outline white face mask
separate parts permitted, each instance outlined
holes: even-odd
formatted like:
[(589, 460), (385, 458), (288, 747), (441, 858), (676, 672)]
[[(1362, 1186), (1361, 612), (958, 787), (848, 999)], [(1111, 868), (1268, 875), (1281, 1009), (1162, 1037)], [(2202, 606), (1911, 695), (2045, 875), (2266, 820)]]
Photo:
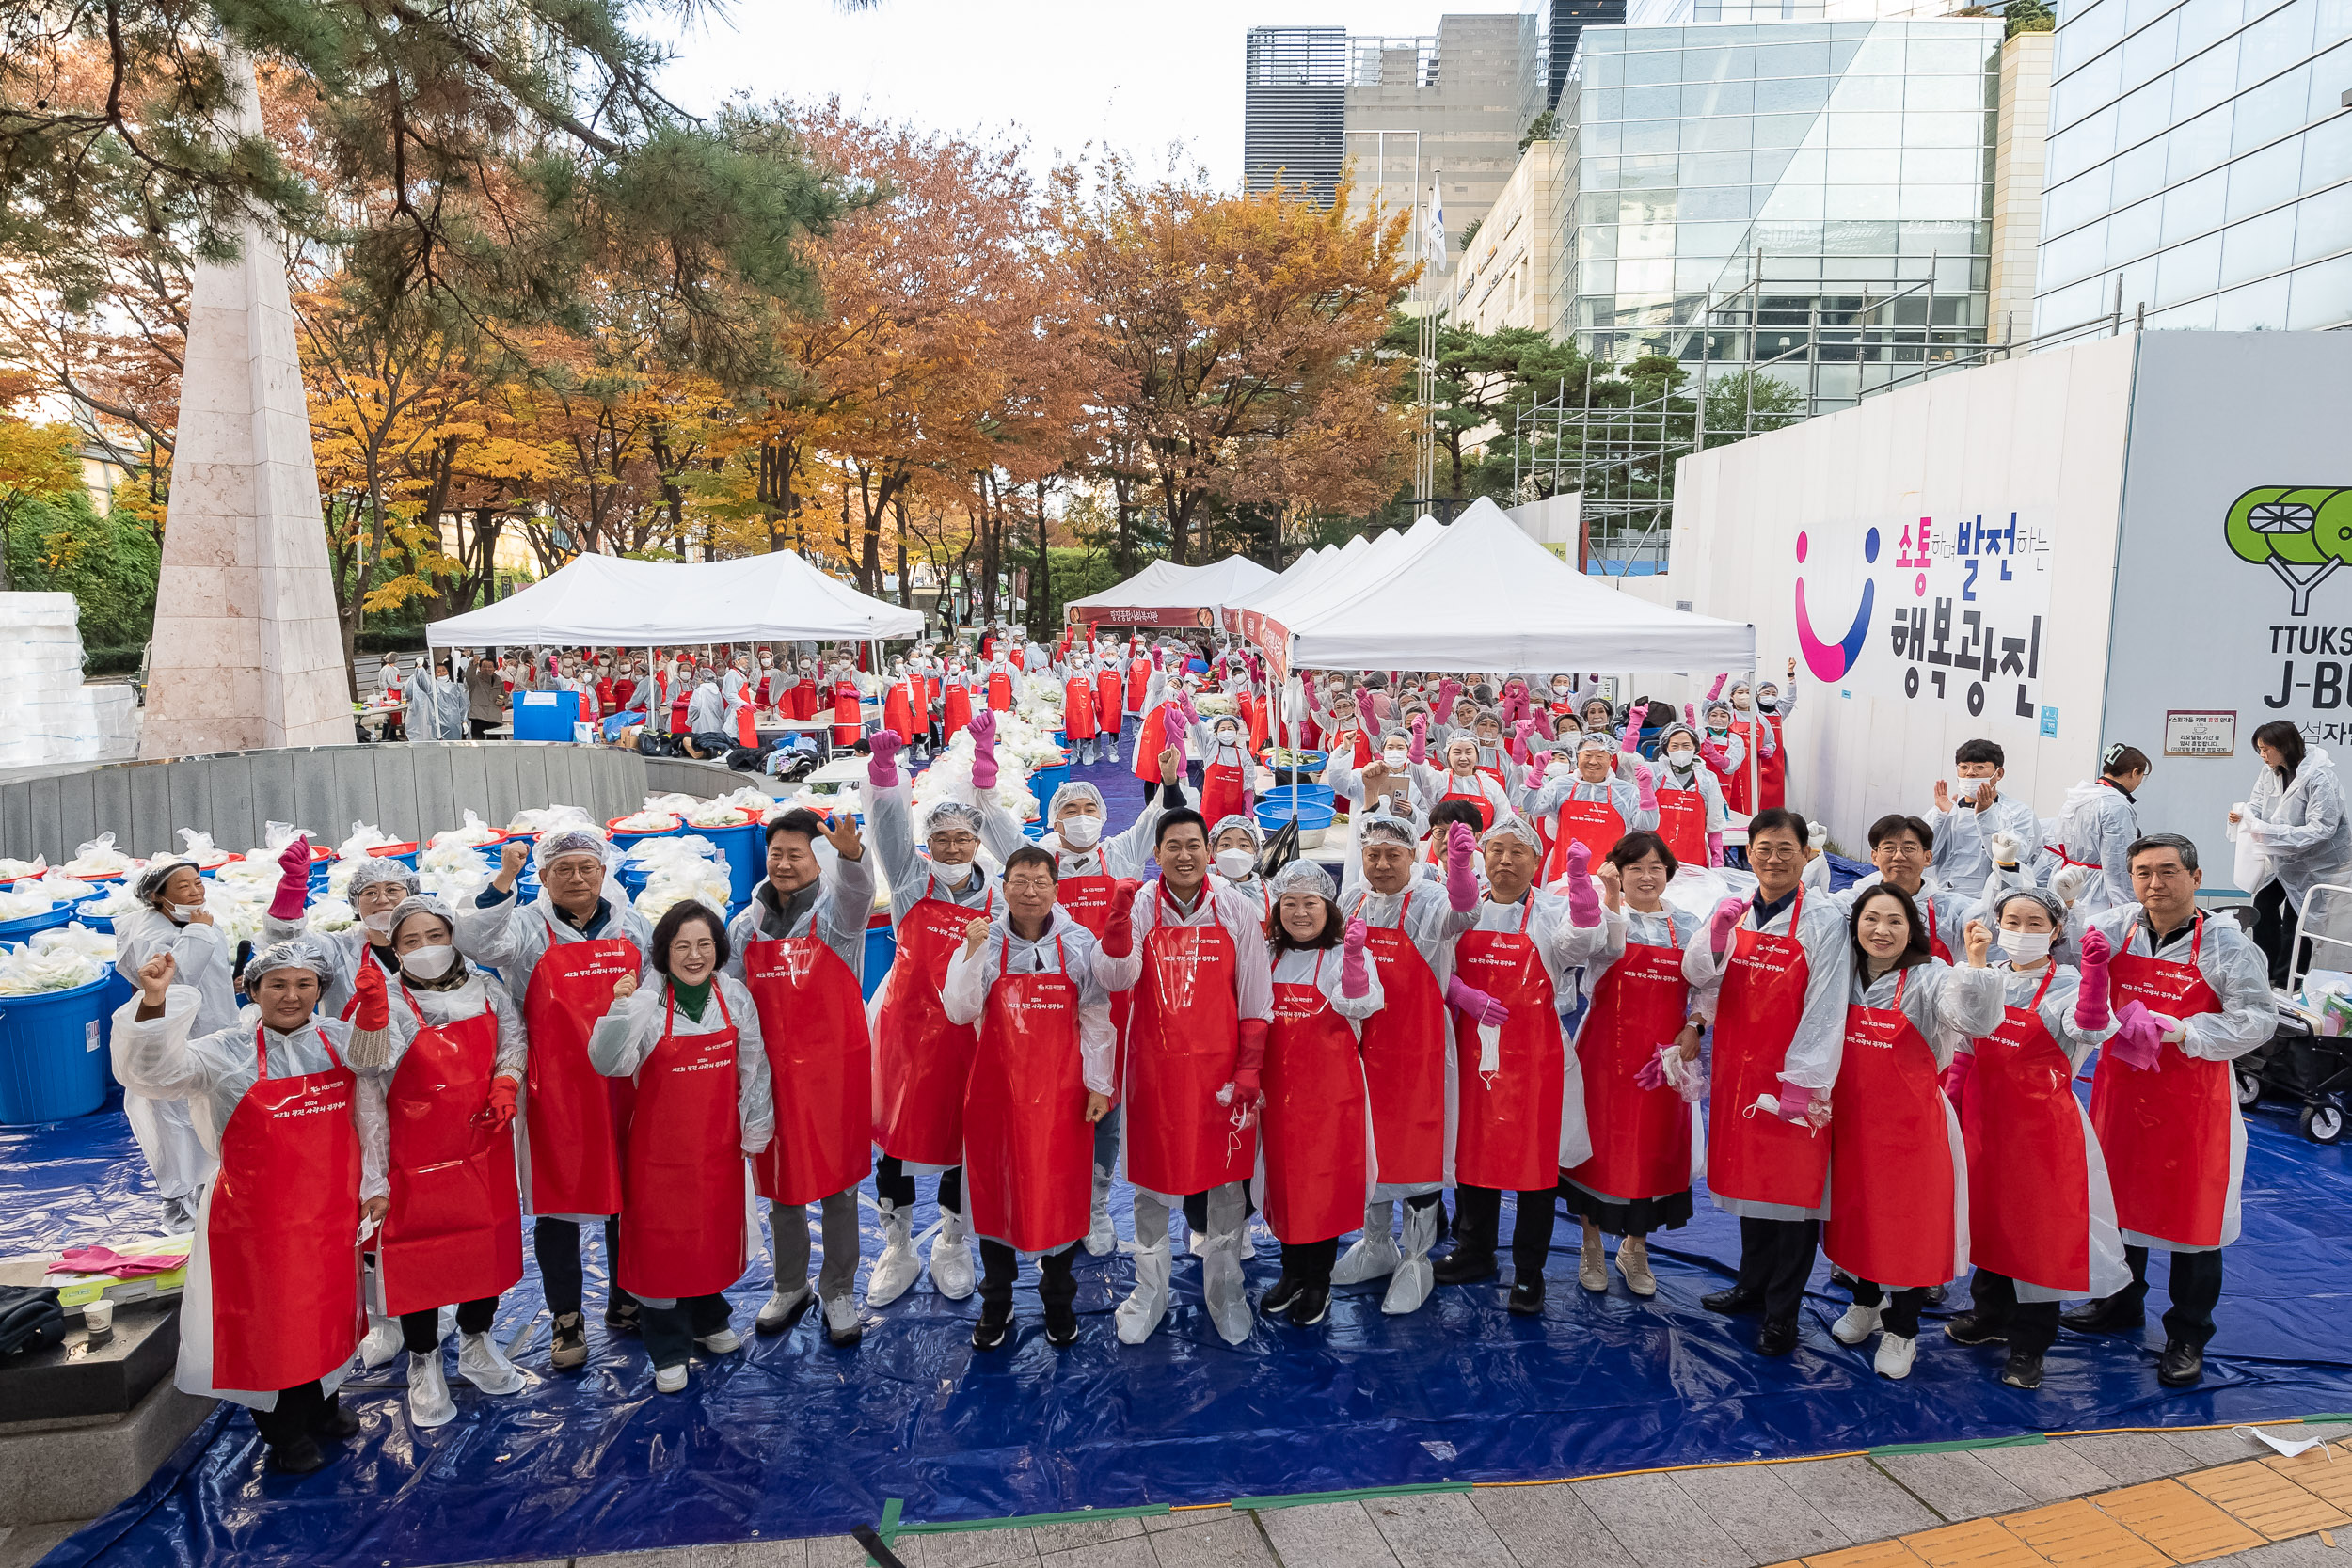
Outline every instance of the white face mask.
[(400, 965), (405, 973), (421, 980), (429, 981), (439, 979), (446, 974), (456, 960), (456, 950), (451, 945), (432, 944), (417, 947), (402, 957)]
[(360, 923), (372, 938), (382, 940), (389, 938), (394, 910), (383, 910), (363, 914)]
[(1385, 750), (1384, 754), (1385, 765), (1392, 771), (1403, 769), (1409, 765), (1409, 750), (1400, 748)]
[(204, 908), (201, 904), (192, 905), (167, 904), (165, 910), (168, 917), (181, 924), (190, 923), (197, 915), (204, 912)]
[(1057, 825), (1057, 831), (1063, 843), (1072, 848), (1083, 850), (1092, 847), (1098, 842), (1103, 825), (1102, 817), (1087, 814), (1078, 814), (1064, 818)]
[(1220, 746), (1237, 746), (1239, 742), (1239, 730), (1232, 728), (1221, 728), (1216, 732), (1215, 740)]
[(1695, 757), (1694, 752), (1686, 748), (1678, 748), (1670, 751), (1666, 753), (1669, 764), (1678, 769), (1688, 769), (1692, 767)]
[(2013, 963), (2030, 963), (2047, 958), (2053, 941), (2053, 932), (2031, 932), (2004, 929), (1998, 932), (1998, 943)]
[(1248, 849), (1233, 848), (1218, 850), (1215, 858), (1216, 868), (1219, 875), (1231, 881), (1246, 879), (1255, 867), (1256, 856)]

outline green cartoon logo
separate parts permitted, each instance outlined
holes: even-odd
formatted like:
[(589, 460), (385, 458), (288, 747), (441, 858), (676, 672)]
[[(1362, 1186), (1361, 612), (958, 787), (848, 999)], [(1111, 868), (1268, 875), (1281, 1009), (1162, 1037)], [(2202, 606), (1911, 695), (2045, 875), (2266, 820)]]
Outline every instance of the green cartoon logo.
[(2268, 565), (2290, 590), (2292, 616), (2308, 615), (2311, 593), (2340, 567), (2352, 561), (2352, 488), (2265, 486), (2249, 490), (2238, 498), (2228, 513), (2225, 534), (2233, 553), (2248, 562)]

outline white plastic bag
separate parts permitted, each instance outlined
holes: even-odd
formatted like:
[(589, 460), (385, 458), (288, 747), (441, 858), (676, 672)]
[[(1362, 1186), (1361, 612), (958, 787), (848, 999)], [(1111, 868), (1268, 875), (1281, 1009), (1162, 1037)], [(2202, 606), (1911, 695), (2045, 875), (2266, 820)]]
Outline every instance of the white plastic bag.
[(2269, 880), (2272, 874), (2270, 861), (2254, 833), (2244, 819), (2249, 814), (2249, 806), (2242, 801), (2232, 807), (2240, 816), (2240, 820), (2228, 823), (2225, 834), (2233, 843), (2233, 885), (2251, 894)]
[(78, 877), (119, 875), (130, 869), (134, 863), (133, 858), (116, 848), (116, 835), (110, 831), (102, 833), (97, 839), (79, 845), (75, 857), (62, 869)]
[(230, 852), (218, 847), (210, 834), (195, 830), (183, 828), (177, 831), (183, 843), (185, 859), (200, 867), (212, 868), (226, 863), (232, 858)]

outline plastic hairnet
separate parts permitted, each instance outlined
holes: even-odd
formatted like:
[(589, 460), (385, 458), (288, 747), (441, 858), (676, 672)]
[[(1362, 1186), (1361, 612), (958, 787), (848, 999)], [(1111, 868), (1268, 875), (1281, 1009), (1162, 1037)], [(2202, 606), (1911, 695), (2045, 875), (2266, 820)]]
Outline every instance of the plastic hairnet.
[(1992, 911), (1994, 920), (1997, 922), (2004, 908), (2010, 901), (2023, 898), (2035, 902), (2050, 916), (2055, 928), (2064, 930), (2066, 916), (2064, 903), (2055, 895), (2040, 887), (2010, 887), (1997, 894), (1993, 900)]
[(1499, 712), (1492, 707), (1481, 706), (1472, 719), (1472, 726), (1491, 721), (1500, 728), (1507, 729)]
[(135, 888), (136, 895), (144, 901), (151, 901), (161, 891), (172, 873), (183, 867), (192, 870), (199, 869), (194, 861), (174, 857), (153, 861), (139, 874)]
[(272, 971), (286, 968), (302, 968), (310, 970), (324, 981), (331, 972), (328, 960), (318, 944), (307, 938), (294, 938), (269, 946), (254, 954), (247, 963), (244, 974), (244, 982), (248, 992), (260, 979)]
[(1336, 891), (1328, 872), (1315, 861), (1303, 859), (1291, 862), (1268, 879), (1267, 889), (1269, 896), (1279, 902), (1281, 896), (1292, 891), (1310, 891), (1327, 900), (1336, 900)]
[(1064, 784), (1056, 790), (1051, 798), (1046, 816), (1049, 823), (1057, 820), (1063, 806), (1070, 801), (1080, 800), (1091, 800), (1098, 813), (1106, 814), (1106, 804), (1101, 792), (1095, 784), (1082, 780), (1073, 780)]
[(1229, 829), (1243, 828), (1250, 834), (1253, 844), (1262, 849), (1263, 846), (1263, 836), (1258, 826), (1250, 817), (1238, 814), (1232, 814), (1220, 818), (1214, 826), (1209, 835), (1209, 842), (1214, 846)]
[(453, 912), (444, 901), (435, 895), (413, 893), (393, 910), (389, 934), (396, 936), (403, 923), (415, 914), (427, 914), (443, 921), (454, 933), (455, 926)]
[(576, 855), (595, 858), (601, 863), (607, 863), (610, 842), (603, 834), (585, 828), (566, 828), (541, 834), (535, 844), (532, 860), (534, 869), (543, 875), (556, 859)]
[(401, 883), (412, 895), (420, 890), (419, 875), (402, 862), (389, 856), (371, 856), (355, 864), (348, 885), (347, 896), (354, 899), (365, 888), (383, 882)]
[(1360, 844), (1369, 844), (1376, 837), (1401, 844), (1409, 848), (1417, 842), (1412, 825), (1400, 818), (1382, 813), (1375, 813), (1364, 817), (1358, 826), (1358, 839)]
[(924, 830), (926, 837), (948, 828), (961, 826), (977, 837), (981, 831), (981, 816), (977, 807), (954, 800), (943, 800), (933, 804), (926, 817)]
[(1750, 683), (1743, 679), (1731, 682), (1727, 689), (1726, 695), (1731, 696), (1742, 691), (1753, 691)]
[(1716, 701), (1708, 704), (1704, 711), (1705, 716), (1710, 720), (1719, 712), (1724, 715), (1727, 722), (1731, 717), (1733, 710), (1727, 702)]
[(1579, 752), (1587, 750), (1614, 751), (1617, 745), (1602, 731), (1588, 731), (1583, 734), (1577, 746)]
[(1689, 737), (1695, 748), (1700, 738), (1696, 730), (1686, 722), (1677, 720), (1663, 728), (1660, 742), (1660, 751), (1661, 757), (1677, 735)]
[(1542, 847), (1534, 829), (1522, 817), (1515, 816), (1500, 819), (1483, 834), (1480, 841), (1482, 847), (1491, 845), (1500, 837), (1509, 837), (1518, 839), (1540, 855)]

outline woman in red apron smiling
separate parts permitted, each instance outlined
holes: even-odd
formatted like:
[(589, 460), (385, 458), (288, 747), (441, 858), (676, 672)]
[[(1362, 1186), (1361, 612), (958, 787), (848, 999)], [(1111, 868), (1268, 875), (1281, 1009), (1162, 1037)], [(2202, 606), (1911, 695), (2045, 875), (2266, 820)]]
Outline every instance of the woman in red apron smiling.
[[(595, 830), (560, 828), (543, 832), (533, 847), (513, 839), (503, 847), (500, 871), (470, 906), (456, 910), (455, 945), (466, 959), (499, 971), (523, 1016), (530, 1047), (522, 1108), (523, 1200), (534, 1217), (533, 1248), (553, 1323), (550, 1366), (573, 1370), (586, 1363), (580, 1230), (584, 1222), (602, 1220), (608, 1256), (606, 1327), (613, 1335), (635, 1332), (639, 1309), (618, 1279), (620, 1155), (630, 1102), (630, 1088), (596, 1073), (585, 1053), (590, 1028), (608, 1004), (615, 979), (641, 971), (651, 927), (622, 896), (606, 897), (606, 839)], [(542, 883), (538, 899), (524, 905), (513, 892), (527, 857), (537, 865)]]
[(1566, 847), (1574, 842), (1583, 844), (1592, 862), (1601, 861), (1626, 832), (1656, 830), (1660, 815), (1654, 793), (1644, 782), (1649, 771), (1645, 764), (1633, 783), (1615, 776), (1616, 749), (1607, 735), (1587, 735), (1577, 745), (1574, 772), (1544, 782), (1528, 806), (1531, 817), (1551, 823), (1550, 849), (1544, 865), (1545, 880), (1556, 879), (1565, 870)]
[(1267, 1224), (1281, 1243), (1281, 1275), (1257, 1304), (1262, 1314), (1285, 1314), (1294, 1326), (1311, 1326), (1325, 1320), (1340, 1237), (1361, 1223), (1371, 1172), (1368, 1162), (1369, 1117), (1359, 1039), (1361, 1022), (1378, 1012), (1384, 1000), (1367, 953), (1364, 923), (1342, 919), (1327, 872), (1310, 860), (1285, 865), (1275, 880), (1276, 910), (1267, 926), (1273, 967), (1273, 1011), (1263, 1074), (1265, 1100), (1259, 1177)]
[[(755, 1320), (758, 1333), (781, 1333), (821, 1297), (826, 1337), (835, 1346), (854, 1345), (863, 1337), (853, 1281), (859, 1258), (858, 1188), (871, 1168), (872, 1074), (869, 1030), (861, 990), (866, 941), (874, 891), (873, 872), (853, 816), (841, 812), (828, 824), (807, 811), (788, 810), (766, 826), (766, 876), (729, 927), (729, 974), (742, 983), (757, 1010), (775, 1103), (776, 1134), (754, 1161), (755, 1189), (769, 1201), (775, 1289)], [(825, 1262), (814, 1296), (807, 1278), (810, 1255), (807, 1206), (820, 1204)], [(833, 852), (829, 875), (815, 849), (821, 839)]]
[(2057, 1338), (2061, 1298), (2106, 1297), (2130, 1284), (2104, 1157), (2073, 1085), (2077, 1069), (2114, 1030), (2105, 974), (2090, 987), (2047, 955), (2065, 920), (2063, 904), (2042, 889), (2011, 889), (1997, 895), (1993, 905), (2005, 1004), (2003, 1023), (1993, 1034), (1963, 1041), (1953, 1067), (1964, 1076), (1965, 1091), (1958, 1099), (1967, 1156), (1972, 1310), (1947, 1323), (1946, 1334), (1959, 1345), (2008, 1344), (2002, 1382), (2028, 1390), (2041, 1385), (2042, 1357)]
[(1689, 725), (1678, 721), (1666, 727), (1660, 743), (1661, 770), (1655, 785), (1660, 816), (1658, 831), (1679, 863), (1720, 867), (1723, 863), (1723, 835), (1728, 817), (1721, 785), (1712, 770), (1703, 766), (1698, 754), (1699, 735)]
[(1432, 798), (1431, 804), (1446, 800), (1464, 800), (1480, 817), (1476, 832), (1480, 834), (1499, 821), (1517, 814), (1508, 789), (1493, 775), (1479, 768), (1477, 742), (1468, 736), (1456, 736), (1445, 745), (1443, 774), (1430, 774), (1420, 782)]
[(1239, 719), (1222, 714), (1204, 725), (1193, 712), (1187, 697), (1184, 708), (1190, 720), (1188, 738), (1199, 751), (1204, 766), (1200, 812), (1212, 823), (1235, 816), (1248, 816), (1253, 807), (1255, 765), (1245, 750)]
[(389, 1014), (381, 971), (364, 969), (354, 1022), (314, 1016), (328, 962), (314, 943), (299, 940), (276, 944), (250, 958), (244, 976), (259, 1018), (190, 1039), (199, 999), (193, 987), (175, 986), (176, 965), (167, 952), (151, 958), (138, 973), (137, 993), (116, 1012), (111, 1046), (115, 1075), (133, 1093), (194, 1102), (196, 1125), (220, 1164), (200, 1202), (182, 1307), (176, 1386), (187, 1393), (251, 1407), (274, 1468), (302, 1474), (324, 1464), (318, 1444), (353, 1436), (359, 1424), (336, 1400), (362, 1331), (358, 1242), (385, 1214), (387, 1140), (380, 1097), (362, 1093), (356, 1071), (381, 1072), (390, 1058)]
[(1038, 1257), (1048, 1343), (1066, 1347), (1078, 1336), (1073, 1259), (1089, 1227), (1095, 1128), (1111, 1110), (1116, 1042), (1094, 936), (1057, 901), (1057, 858), (1041, 847), (1025, 845), (1008, 857), (1003, 880), (1005, 909), (993, 919), (972, 919), (946, 975), (942, 999), (951, 1020), (977, 1026), (979, 1037), (963, 1100), (966, 1188), (972, 1228), (980, 1239), (982, 1311), (971, 1339), (978, 1351), (1001, 1348), (1010, 1333), (1013, 1290), (1021, 1253)]
[(1082, 657), (1066, 666), (1064, 683), (1064, 733), (1074, 753), (1074, 761), (1081, 766), (1091, 766), (1095, 761), (1102, 726), (1096, 708), (1097, 691), (1089, 662)]
[(2195, 908), (2201, 879), (2193, 840), (2163, 832), (2139, 838), (2125, 851), (2135, 902), (2099, 916), (2083, 939), (2086, 988), (2103, 959), (2119, 1032), (2103, 1048), (2093, 1082), (2090, 1113), (2108, 1166), (2132, 1285), (2061, 1316), (2066, 1326), (2088, 1332), (2125, 1332), (2141, 1326), (2151, 1249), (2171, 1255), (2159, 1381), (2169, 1387), (2199, 1382), (2222, 1282), (2222, 1250), (2238, 1237), (2246, 1134), (2232, 1088), (2229, 1063), (2274, 1036), (2277, 1013), (2263, 953), (2232, 920), (2212, 920)]
[[(1578, 1279), (1589, 1291), (1608, 1289), (1601, 1235), (1619, 1235), (1618, 1266), (1632, 1292), (1647, 1298), (1658, 1288), (1646, 1256), (1645, 1236), (1655, 1229), (1680, 1227), (1692, 1213), (1692, 1186), (1704, 1166), (1697, 1106), (1700, 1037), (1714, 1009), (1715, 984), (1692, 985), (1698, 963), (1688, 956), (1702, 931), (1699, 918), (1664, 905), (1664, 891), (1678, 868), (1676, 857), (1658, 834), (1636, 832), (1620, 840), (1600, 866), (1597, 895), (1591, 879), (1571, 874), (1566, 888), (1570, 910), (1570, 962), (1581, 965), (1591, 1002), (1576, 1038), (1575, 1059), (1594, 1149), (1590, 1160), (1563, 1171), (1562, 1196), (1583, 1222)], [(1669, 1048), (1679, 1065), (1671, 1078), (1661, 1055)]]
[(1929, 954), (1924, 923), (1907, 894), (1882, 884), (1858, 897), (1852, 911), (1850, 997), (1840, 1066), (1832, 1097), (1830, 1212), (1821, 1243), (1832, 1261), (1854, 1277), (1853, 1305), (1831, 1328), (1838, 1342), (1854, 1347), (1883, 1327), (1873, 1367), (1882, 1377), (1904, 1379), (1912, 1369), (1920, 1311), (1930, 1288), (1957, 1277), (1967, 1266), (1967, 1167), (1957, 1117), (1938, 1080), (1959, 1038), (1990, 1034), (2003, 1019), (2001, 980), (1986, 965), (1992, 936), (1981, 923), (1970, 922), (1965, 942), (1967, 967), (1953, 969)]
[(769, 1068), (755, 1006), (741, 985), (722, 973), (730, 954), (720, 914), (691, 899), (668, 911), (652, 932), (652, 968), (660, 978), (641, 990), (634, 976), (623, 976), (589, 1041), (590, 1059), (602, 1074), (633, 1079), (636, 1094), (624, 1162), (622, 1281), (643, 1306), (643, 1334), (659, 1392), (682, 1393), (692, 1348), (723, 1355), (740, 1348), (723, 1292), (741, 1276), (748, 1256), (746, 1158), (766, 1147), (774, 1130)]

